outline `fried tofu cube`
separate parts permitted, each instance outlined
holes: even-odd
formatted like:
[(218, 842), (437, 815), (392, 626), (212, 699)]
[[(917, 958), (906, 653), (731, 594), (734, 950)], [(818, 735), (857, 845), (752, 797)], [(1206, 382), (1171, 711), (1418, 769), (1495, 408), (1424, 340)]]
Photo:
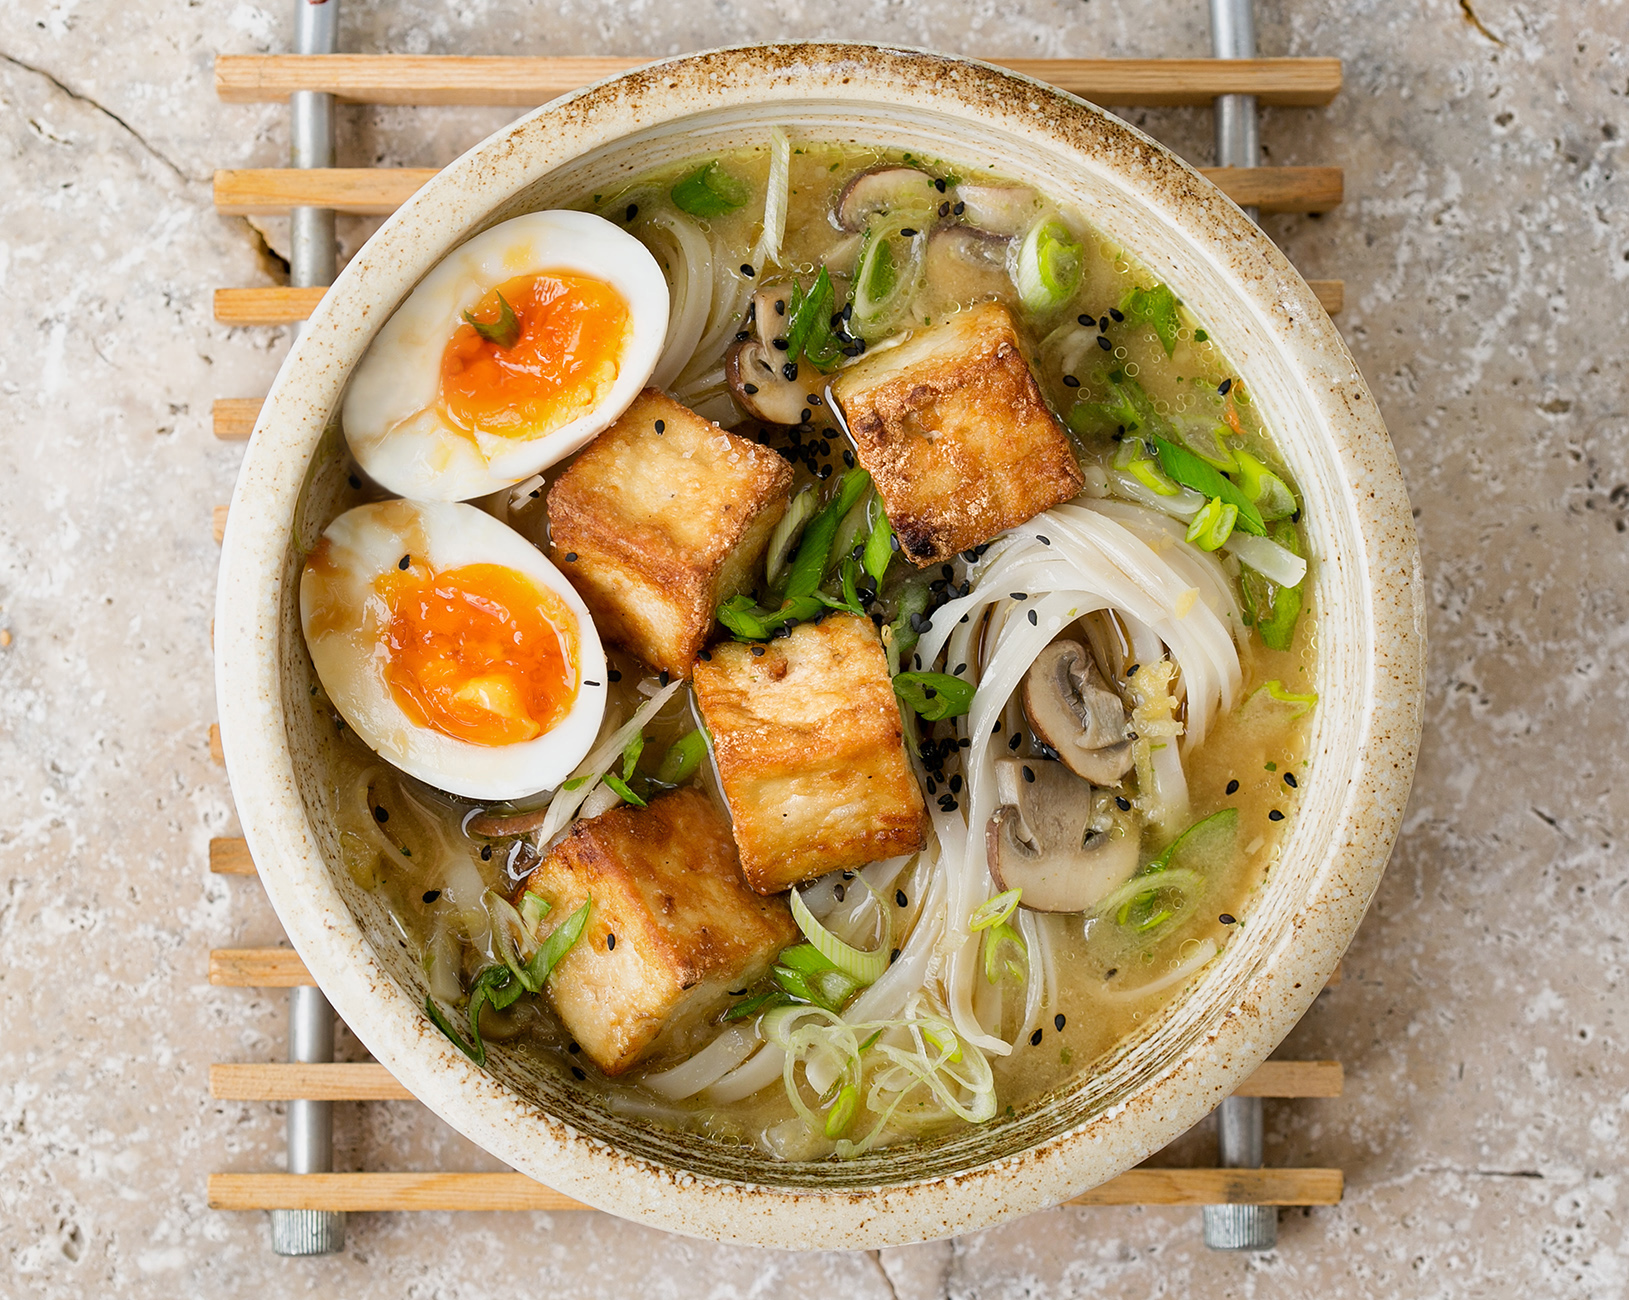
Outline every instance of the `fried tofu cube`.
[(1067, 434), (1046, 405), (1023, 354), (1010, 314), (1000, 303), (980, 303), (838, 372), (832, 389), (855, 442), (858, 460), (871, 474), (905, 554), (920, 567), (944, 561), (1079, 494), (1085, 480)]
[(732, 641), (715, 645), (697, 668), (694, 684), (700, 708), (714, 739), (714, 752), (747, 882), (760, 893), (771, 893), (819, 875), (918, 850), (925, 844), (926, 813), (920, 788), (906, 756), (900, 712), (880, 640), (868, 618), (840, 615), (795, 627), (790, 635), (758, 647)]
[(593, 903), (582, 935), (558, 964), (548, 986), (553, 1007), (583, 1050), (603, 1073), (613, 1077), (675, 1045), (679, 1046), (737, 990), (756, 981), (799, 934), (784, 898), (763, 898), (746, 888), (727, 816), (706, 793), (687, 787), (652, 800), (645, 808), (624, 805), (595, 818), (580, 820), (528, 878), (520, 893), (534, 892), (550, 905), (542, 927), (545, 933), (571, 916), (588, 899)]
[(675, 677), (686, 678), (713, 625), (716, 607), (730, 596), (750, 588), (772, 530), (788, 509), (792, 468), (774, 451), (725, 431), (656, 390), (650, 388), (584, 450), (548, 492), (550, 557), (569, 577), (591, 611), (600, 636)]

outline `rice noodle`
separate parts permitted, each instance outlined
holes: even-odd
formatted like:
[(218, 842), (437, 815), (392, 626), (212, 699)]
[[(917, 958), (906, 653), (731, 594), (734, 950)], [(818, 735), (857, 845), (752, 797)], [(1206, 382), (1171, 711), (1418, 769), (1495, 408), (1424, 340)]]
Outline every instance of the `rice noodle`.
[(705, 1047), (677, 1066), (661, 1072), (645, 1075), (640, 1081), (645, 1087), (671, 1100), (679, 1100), (691, 1096), (714, 1083), (742, 1063), (754, 1050), (760, 1040), (755, 1029), (749, 1025), (735, 1024), (726, 1028)]
[(712, 247), (700, 228), (683, 216), (667, 209), (650, 216), (636, 231), (664, 267), (668, 279), (671, 304), (668, 329), (663, 351), (649, 382), (654, 387), (667, 389), (688, 365), (697, 350), (713, 308), (714, 287)]

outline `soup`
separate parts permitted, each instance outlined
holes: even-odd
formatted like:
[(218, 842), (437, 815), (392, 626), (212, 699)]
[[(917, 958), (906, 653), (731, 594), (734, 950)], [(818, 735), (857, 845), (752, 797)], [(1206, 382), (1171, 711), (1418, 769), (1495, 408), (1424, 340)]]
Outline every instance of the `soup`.
[[(527, 1055), (615, 1110), (794, 1160), (838, 1158), (1018, 1112), (1094, 1068), (1156, 1022), (1243, 926), (1288, 826), (1305, 770), (1317, 620), (1307, 601), (1298, 504), (1263, 416), (1200, 321), (1134, 260), (1041, 192), (933, 158), (788, 138), (777, 130), (766, 149), (695, 159), (578, 205), (619, 272), (525, 246), (539, 276), (586, 275), (623, 303), (617, 360), (601, 366), (612, 332), (593, 333), (594, 385), (570, 413), (534, 433), (549, 449), (531, 474), (524, 429), (495, 453), (453, 428), (454, 500), (503, 456), (509, 485), (471, 505), (384, 503), (392, 424), (361, 412), (358, 510), (396, 512), (365, 538), (349, 510), (306, 574), (353, 573), (346, 671), (307, 623), (332, 720), (333, 811), (351, 875), (381, 897), (429, 981), (426, 1013), (477, 1062), (492, 1050)], [(461, 356), (535, 344), (534, 288), (515, 245), (445, 327)], [(390, 702), (403, 591), (419, 602), (413, 662), (458, 718), (458, 735)], [(408, 493), (437, 495), (434, 457), (417, 456)], [(542, 718), (526, 665), (547, 661), (553, 686)], [(386, 326), (351, 391), (380, 391), (366, 370), (388, 344)], [(649, 376), (639, 397), (607, 399), (633, 370)], [(665, 321), (648, 282), (653, 268), (667, 288)]]

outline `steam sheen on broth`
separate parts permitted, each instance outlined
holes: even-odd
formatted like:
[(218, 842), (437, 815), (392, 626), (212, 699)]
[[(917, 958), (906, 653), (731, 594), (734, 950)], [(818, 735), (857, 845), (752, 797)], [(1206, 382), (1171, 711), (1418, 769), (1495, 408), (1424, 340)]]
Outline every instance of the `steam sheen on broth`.
[[(648, 383), (693, 413), (774, 454), (762, 523), (709, 615), (695, 674), (631, 652), (625, 623), (606, 619), (583, 556), (559, 546), (563, 501), (620, 435), (615, 425), (580, 453), (477, 503), (550, 556), (587, 602), (605, 645), (604, 713), (596, 746), (562, 785), (507, 804), (479, 804), (407, 775), (360, 742), (325, 693), (312, 706), (331, 715), (332, 810), (349, 873), (381, 898), (428, 981), (431, 1013), (466, 1051), (515, 1053), (557, 1073), (613, 1110), (798, 1161), (845, 1156), (1015, 1114), (1093, 1071), (1156, 1023), (1242, 927), (1292, 821), (1307, 765), (1317, 631), (1299, 533), (1299, 500), (1275, 453), (1267, 421), (1204, 326), (1134, 258), (1042, 192), (952, 163), (881, 149), (790, 140), (777, 131), (767, 148), (696, 158), (574, 205), (620, 227), (648, 249), (669, 283), (668, 334)], [(752, 847), (763, 812), (746, 807), (738, 735), (720, 694), (776, 663), (792, 674), (843, 627), (875, 642), (875, 679), (892, 678), (915, 812), (889, 844), (916, 834), (920, 845), (767, 888)], [(761, 896), (774, 951), (737, 982), (687, 954), (697, 988), (650, 1039), (617, 1059), (567, 1027), (569, 991), (638, 941), (598, 885), (578, 904), (535, 887), (594, 818), (649, 817), (692, 786), (734, 827), (742, 908)], [(876, 449), (914, 418), (916, 456), (960, 455), (956, 492), (928, 491)], [(1030, 459), (984, 492), (977, 447), (985, 424)], [(1029, 430), (1051, 426), (1070, 459), (1050, 468)], [(1037, 397), (967, 417), (979, 394), (1029, 391)], [(632, 407), (668, 439), (680, 428), (646, 395)], [(1034, 510), (1018, 505), (1050, 472), (1069, 485)], [(862, 691), (858, 678), (818, 684), (836, 700)], [(1005, 508), (1007, 523), (988, 536), (967, 532)], [(917, 393), (912, 413), (889, 415), (895, 392)], [(608, 984), (589, 990), (608, 1007), (620, 994)]]

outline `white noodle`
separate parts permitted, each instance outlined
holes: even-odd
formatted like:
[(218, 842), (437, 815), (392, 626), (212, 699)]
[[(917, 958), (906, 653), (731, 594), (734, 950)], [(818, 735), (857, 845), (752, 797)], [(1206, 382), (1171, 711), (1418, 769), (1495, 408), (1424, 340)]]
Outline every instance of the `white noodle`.
[(675, 212), (662, 211), (651, 217), (638, 229), (660, 262), (665, 260), (671, 300), (669, 327), (662, 355), (648, 383), (654, 387), (666, 389), (689, 364), (698, 347), (713, 307), (713, 253), (707, 238), (695, 224)]
[(671, 1100), (679, 1100), (691, 1096), (717, 1081), (741, 1064), (761, 1041), (752, 1025), (735, 1024), (726, 1028), (705, 1047), (677, 1066), (665, 1071), (644, 1076), (640, 1081), (645, 1087)]

